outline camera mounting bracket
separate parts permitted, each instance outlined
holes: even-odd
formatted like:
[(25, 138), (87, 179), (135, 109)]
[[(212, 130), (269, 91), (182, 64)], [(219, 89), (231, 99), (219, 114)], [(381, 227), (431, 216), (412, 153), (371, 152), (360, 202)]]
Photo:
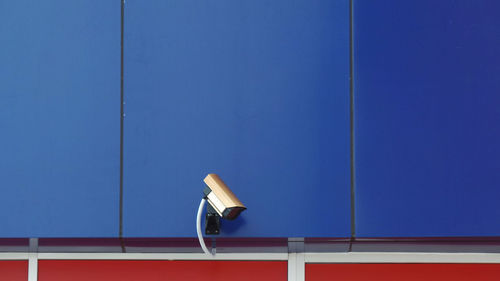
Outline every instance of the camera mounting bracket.
[(220, 216), (213, 207), (209, 204), (207, 204), (207, 208), (205, 224), (205, 234), (208, 235), (218, 235), (220, 232), (221, 218)]

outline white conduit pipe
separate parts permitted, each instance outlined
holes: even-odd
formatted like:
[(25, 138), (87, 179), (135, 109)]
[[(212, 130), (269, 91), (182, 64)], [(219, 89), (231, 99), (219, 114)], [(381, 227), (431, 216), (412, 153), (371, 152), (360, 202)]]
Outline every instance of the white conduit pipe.
[(203, 198), (200, 203), (197, 214), (196, 225), (197, 233), (200, 245), (203, 250), (203, 252), (207, 254), (208, 255), (212, 255), (206, 246), (202, 235), (201, 228), (201, 218), (204, 206), (205, 206), (206, 200), (207, 199)]

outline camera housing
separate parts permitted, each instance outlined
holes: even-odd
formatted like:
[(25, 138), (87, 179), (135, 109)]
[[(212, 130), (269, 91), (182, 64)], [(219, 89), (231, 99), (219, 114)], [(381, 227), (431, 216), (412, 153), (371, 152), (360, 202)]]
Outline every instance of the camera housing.
[(208, 174), (204, 180), (205, 184), (207, 185), (203, 191), (206, 198), (213, 210), (221, 217), (229, 220), (233, 220), (239, 216), (241, 212), (246, 209), (245, 205), (239, 200), (229, 188), (222, 180), (217, 174)]

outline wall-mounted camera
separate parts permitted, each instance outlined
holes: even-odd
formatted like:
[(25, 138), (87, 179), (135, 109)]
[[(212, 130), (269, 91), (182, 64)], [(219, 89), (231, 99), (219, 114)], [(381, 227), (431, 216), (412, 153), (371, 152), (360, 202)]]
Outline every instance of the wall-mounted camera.
[(241, 202), (234, 194), (218, 175), (214, 174), (208, 174), (204, 180), (207, 186), (204, 190), (204, 194), (208, 202), (212, 208), (216, 211), (218, 215), (225, 219), (232, 220), (236, 218), (246, 208)]
[(197, 231), (200, 244), (205, 253), (210, 254), (204, 243), (201, 233), (201, 214), (206, 201), (208, 201), (205, 226), (205, 234), (210, 235), (216, 235), (220, 233), (221, 221), (220, 223), (221, 218), (231, 220), (236, 219), (246, 208), (242, 203), (222, 180), (217, 174), (208, 174), (204, 180), (206, 186), (203, 192), (205, 197), (201, 201), (198, 211), (197, 218)]

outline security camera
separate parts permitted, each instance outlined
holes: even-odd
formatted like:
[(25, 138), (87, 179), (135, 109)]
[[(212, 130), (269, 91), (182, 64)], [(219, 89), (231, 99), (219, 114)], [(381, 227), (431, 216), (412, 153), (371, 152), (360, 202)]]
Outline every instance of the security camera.
[(218, 175), (214, 174), (208, 174), (204, 180), (205, 184), (207, 185), (203, 192), (207, 200), (210, 205), (216, 212), (219, 216), (225, 219), (232, 220), (238, 217), (240, 213), (247, 208), (241, 202), (234, 194)]
[[(236, 219), (243, 210), (247, 209), (217, 174), (208, 174), (204, 180), (206, 186), (203, 192), (204, 196), (200, 203), (198, 210), (196, 223), (199, 242), (203, 250), (206, 254), (210, 254), (204, 242), (201, 232), (201, 216), (205, 202), (209, 202), (207, 209), (206, 215), (205, 234), (212, 235), (220, 233), (220, 219), (222, 218), (230, 220)], [(212, 249), (212, 255), (215, 255), (215, 249)]]

